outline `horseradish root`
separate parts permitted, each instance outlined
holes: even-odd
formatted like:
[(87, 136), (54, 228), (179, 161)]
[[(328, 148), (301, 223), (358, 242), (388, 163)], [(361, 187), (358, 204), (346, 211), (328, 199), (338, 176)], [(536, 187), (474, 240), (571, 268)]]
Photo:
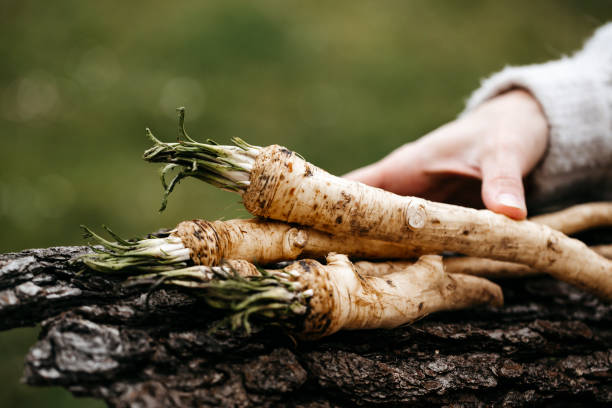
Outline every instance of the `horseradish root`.
[(412, 247), (362, 238), (342, 237), (305, 227), (295, 226), (280, 222), (257, 219), (243, 220), (238, 219), (226, 221), (210, 221), (196, 220), (180, 222), (166, 237), (129, 241), (123, 239), (109, 231), (118, 242), (109, 242), (85, 227), (86, 235), (95, 239), (105, 250), (83, 256), (79, 259), (90, 268), (103, 272), (119, 272), (129, 269), (144, 271), (157, 271), (177, 269), (192, 265), (216, 266), (229, 259), (242, 259), (259, 265), (263, 265), (305, 257), (322, 259), (330, 252), (347, 253), (350, 257), (369, 259), (410, 259), (431, 251), (426, 248), (416, 246)]
[(547, 214), (531, 217), (530, 221), (546, 225), (565, 234), (569, 235), (592, 228), (597, 227), (612, 226), (612, 203), (608, 202), (592, 202), (594, 203), (581, 204), (573, 206), (563, 210)]
[[(488, 278), (519, 278), (523, 277), (541, 275), (542, 272), (525, 265), (510, 262), (498, 261), (484, 258), (470, 257), (458, 257), (452, 256), (443, 258), (445, 272), (449, 273), (466, 274)], [(389, 261), (377, 262), (359, 261), (354, 264), (359, 273), (366, 275), (380, 276), (400, 270), (411, 264), (411, 261)], [(612, 245), (600, 245), (589, 247), (594, 251), (608, 259), (612, 259)]]
[[(450, 273), (456, 273), (467, 274), (489, 278), (516, 278), (540, 275), (544, 272), (528, 266), (510, 262), (497, 261), (483, 258), (467, 257), (450, 257), (444, 259), (445, 270)], [(606, 258), (612, 259), (612, 245), (590, 246), (593, 251)]]
[(416, 263), (407, 265), (399, 270), (381, 277), (360, 275), (345, 255), (328, 254), (326, 266), (314, 260), (300, 260), (280, 270), (261, 270), (262, 276), (253, 277), (252, 269), (245, 265), (234, 265), (234, 274), (228, 266), (216, 267), (201, 266), (134, 277), (135, 281), (165, 279), (165, 283), (178, 285), (198, 291), (211, 306), (230, 311), (232, 328), (244, 327), (248, 332), (251, 318), (256, 317), (288, 328), (304, 339), (315, 339), (332, 334), (340, 330), (361, 329), (392, 328), (412, 322), (436, 311), (461, 309), (481, 305), (501, 306), (503, 302), (502, 290), (495, 284), (483, 278), (465, 275), (444, 273), (441, 257), (433, 255), (422, 256)]

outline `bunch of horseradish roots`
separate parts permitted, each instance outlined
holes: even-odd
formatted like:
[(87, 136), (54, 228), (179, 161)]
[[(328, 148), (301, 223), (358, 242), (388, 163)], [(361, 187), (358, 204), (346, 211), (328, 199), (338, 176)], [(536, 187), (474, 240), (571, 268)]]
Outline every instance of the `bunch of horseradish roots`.
[[(564, 235), (597, 226), (612, 225), (612, 203), (590, 203), (524, 221), (516, 221), (487, 210), (478, 210), (398, 195), (331, 175), (304, 160), (301, 156), (281, 146), (257, 147), (235, 138), (232, 146), (195, 142), (184, 130), (184, 110), (179, 108), (179, 140), (173, 143), (160, 142), (147, 128), (147, 135), (155, 144), (143, 154), (146, 161), (165, 163), (161, 177), (164, 188), (163, 209), (172, 190), (184, 177), (192, 177), (240, 195), (247, 210), (257, 218), (247, 220), (211, 221), (196, 220), (183, 222), (167, 233), (140, 240), (125, 240), (108, 231), (114, 241), (107, 240), (86, 228), (87, 233), (99, 244), (94, 253), (78, 260), (98, 272), (127, 274), (129, 282), (151, 282), (179, 286), (203, 296), (208, 305), (228, 311), (227, 320), (233, 329), (241, 328), (248, 331), (253, 320), (283, 326), (301, 338), (316, 339), (344, 329), (391, 328), (410, 323), (436, 311), (460, 309), (481, 305), (502, 306), (502, 289), (485, 277), (518, 276), (546, 273), (607, 300), (612, 300), (612, 249), (608, 246), (590, 248), (580, 241)], [(443, 257), (438, 254), (449, 251), (463, 256)], [(165, 178), (171, 173), (175, 174), (169, 183)]]

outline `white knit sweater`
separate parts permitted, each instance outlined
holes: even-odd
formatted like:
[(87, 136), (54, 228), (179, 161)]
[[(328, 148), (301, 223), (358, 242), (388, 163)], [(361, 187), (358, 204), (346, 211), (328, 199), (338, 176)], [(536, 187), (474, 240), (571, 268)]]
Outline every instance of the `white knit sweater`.
[(612, 200), (612, 22), (598, 29), (581, 50), (572, 56), (541, 64), (518, 67), (507, 67), (482, 82), (481, 87), (472, 94), (467, 103), (466, 112), (483, 102), (513, 87), (526, 88), (538, 99), (547, 117), (550, 128), (549, 144), (544, 157), (526, 180), (527, 200), (530, 208), (540, 209), (566, 203), (591, 200)]

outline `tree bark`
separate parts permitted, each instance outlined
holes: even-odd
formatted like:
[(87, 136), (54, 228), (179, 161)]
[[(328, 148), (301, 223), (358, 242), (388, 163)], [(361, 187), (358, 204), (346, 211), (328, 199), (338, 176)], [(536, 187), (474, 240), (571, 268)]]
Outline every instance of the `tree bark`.
[(250, 336), (215, 327), (223, 317), (200, 299), (174, 289), (155, 290), (148, 297), (142, 287), (125, 287), (120, 278), (80, 271), (67, 260), (90, 250), (85, 247), (58, 247), (0, 255), (0, 326), (3, 330), (43, 322), (39, 340), (27, 354), (24, 379), (30, 385), (61, 385), (78, 396), (95, 396), (117, 407), (218, 406), (229, 407), (262, 406), (338, 407), (351, 406), (521, 406), (526, 405), (567, 406), (609, 406), (612, 401), (612, 306), (550, 277), (500, 281), (507, 301), (505, 307), (440, 313), (409, 326), (388, 330), (343, 332), (317, 342), (298, 342), (278, 328), (255, 328)]

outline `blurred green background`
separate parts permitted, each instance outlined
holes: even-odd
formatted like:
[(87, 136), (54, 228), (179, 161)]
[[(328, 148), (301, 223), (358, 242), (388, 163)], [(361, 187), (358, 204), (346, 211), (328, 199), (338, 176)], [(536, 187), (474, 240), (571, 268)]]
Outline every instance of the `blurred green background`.
[[(328, 2), (266, 1), (145, 1), (111, 2), (2, 0), (0, 6), (0, 224), (0, 251), (81, 243), (79, 223), (97, 226), (105, 222), (123, 235), (136, 236), (195, 217), (232, 218), (245, 216), (237, 197), (187, 179), (175, 192), (165, 213), (158, 213), (161, 191), (155, 167), (139, 159), (149, 143), (144, 136), (145, 125), (165, 141), (175, 138), (177, 106), (187, 106), (187, 127), (192, 137), (225, 141), (236, 135), (254, 144), (280, 143), (302, 153), (307, 159), (337, 175), (378, 159), (394, 148), (454, 118), (481, 78), (509, 64), (525, 64), (550, 60), (577, 49), (596, 27), (612, 18), (612, 1), (336, 1)], [(0, 334), (0, 393), (3, 406), (103, 406), (99, 401), (76, 399), (63, 389), (31, 389), (19, 383), (24, 355), (36, 339), (37, 329), (20, 329)]]

